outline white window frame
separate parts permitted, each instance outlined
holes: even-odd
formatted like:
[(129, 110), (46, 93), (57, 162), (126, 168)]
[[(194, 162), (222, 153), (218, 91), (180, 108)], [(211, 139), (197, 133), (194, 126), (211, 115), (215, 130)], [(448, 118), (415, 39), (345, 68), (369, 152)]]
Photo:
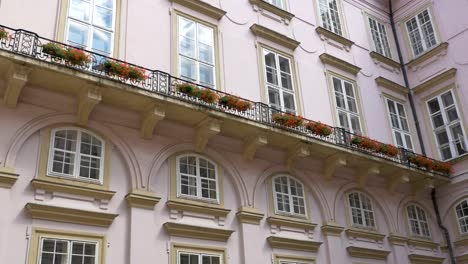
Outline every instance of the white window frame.
[[(285, 55), (266, 47), (262, 47), (262, 51), (261, 53), (263, 65), (264, 80), (264, 84), (268, 105), (276, 109), (270, 102), (269, 95), (269, 86), (277, 90), (278, 90), (280, 98), (280, 111), (285, 112), (296, 115), (298, 112), (298, 104), (296, 96), (294, 72), (295, 72), (293, 65), (293, 61), (291, 57)], [(268, 82), (267, 71), (267, 66), (265, 58), (266, 52), (269, 52), (275, 55), (276, 69), (277, 85)], [(279, 59), (280, 57), (287, 60), (289, 64), (290, 71), (291, 84), (292, 88), (290, 91), (282, 86), (281, 73), (289, 74), (280, 70), (280, 64)], [(294, 113), (285, 108), (284, 99), (284, 93), (292, 94), (294, 102)]]
[[(177, 32), (176, 36), (177, 54), (177, 68), (178, 76), (183, 79), (214, 89), (217, 89), (217, 64), (216, 51), (217, 47), (216, 36), (216, 27), (207, 24), (183, 15), (178, 13), (176, 16), (176, 22)], [(182, 54), (180, 50), (180, 40), (181, 34), (179, 30), (179, 23), (180, 19), (184, 19), (191, 22), (195, 24), (195, 39), (193, 39), (195, 52), (194, 57), (192, 57)], [(199, 54), (199, 45), (198, 34), (200, 26), (211, 29), (213, 34), (213, 40), (212, 53), (211, 55), (213, 60), (212, 64), (211, 64), (200, 59)], [(181, 75), (182, 71), (182, 58), (189, 60), (195, 63), (196, 70), (196, 80), (188, 77), (184, 77)], [(202, 83), (200, 79), (200, 65), (206, 65), (213, 68), (213, 84), (212, 86), (206, 83)], [(183, 36), (187, 38), (189, 37)]]
[[(412, 236), (425, 238), (430, 240), (431, 236), (430, 225), (426, 211), (420, 206), (416, 204), (411, 204), (407, 206), (406, 205), (407, 222), (408, 220), (409, 229)], [(417, 227), (419, 234), (414, 232), (412, 226), (412, 221), (416, 222), (417, 223)], [(414, 208), (414, 210), (413, 214), (417, 218), (411, 218), (409, 212), (410, 208)], [(426, 225), (428, 234), (423, 234), (423, 225)], [(425, 219), (420, 219), (420, 217), (418, 213), (418, 210), (420, 210), (424, 216)]]
[(197, 263), (201, 264), (203, 256), (216, 257), (220, 258), (219, 259), (219, 263), (221, 264), (225, 263), (223, 261), (223, 256), (222, 254), (206, 253), (194, 251), (186, 250), (177, 250), (177, 258), (176, 263), (179, 264), (181, 263), (180, 260), (181, 253), (182, 254), (197, 255), (199, 260), (199, 262)]
[(38, 264), (42, 264), (43, 243), (45, 239), (46, 240), (65, 241), (66, 241), (68, 245), (67, 246), (67, 260), (66, 264), (70, 264), (71, 263), (72, 255), (72, 245), (74, 242), (79, 243), (84, 243), (93, 244), (95, 245), (95, 249), (94, 264), (96, 264), (100, 263), (100, 254), (102, 244), (101, 246), (99, 242), (100, 241), (86, 240), (82, 240), (62, 238), (53, 237), (45, 236), (40, 236), (39, 239), (37, 260)]
[[(393, 53), (391, 42), (392, 38), (388, 35), (389, 29), (388, 25), (380, 20), (372, 16), (369, 15), (365, 16), (366, 20), (366, 24), (368, 25), (369, 34), (371, 41), (373, 50), (377, 53), (388, 58), (392, 59)], [(374, 30), (371, 24), (371, 20), (374, 21), (377, 27), (376, 35), (377, 39), (374, 36)], [(379, 52), (377, 47), (379, 44), (382, 48), (382, 52)]]
[[(65, 42), (70, 45), (79, 47), (102, 55), (111, 57), (114, 51), (114, 46), (116, 26), (117, 2), (119, 0), (112, 0), (113, 4), (112, 17), (113, 15), (112, 24), (112, 28), (108, 29), (104, 27), (94, 25), (93, 23), (94, 9), (96, 5), (94, 2), (96, 0), (84, 0), (85, 2), (89, 2), (91, 6), (90, 13), (90, 22), (86, 22), (75, 18), (70, 17), (71, 2), (72, 0), (67, 0), (68, 4), (66, 20), (65, 37)], [(76, 45), (69, 42), (69, 36), (70, 20), (78, 24), (88, 26), (89, 30), (87, 38), (88, 42), (84, 48), (76, 42)], [(110, 48), (109, 53), (102, 51), (95, 50), (92, 48), (93, 44), (93, 33), (94, 29), (96, 29), (110, 33), (111, 37), (110, 42)], [(107, 9), (109, 8), (103, 7)]]
[[(345, 79), (337, 76), (331, 73), (330, 78), (332, 93), (335, 110), (334, 109), (336, 120), (337, 126), (346, 129), (345, 127), (341, 126), (340, 121), (340, 117), (339, 115), (341, 111), (346, 114), (347, 121), (349, 126), (349, 132), (360, 135), (364, 133), (363, 128), (363, 124), (361, 116), (360, 106), (360, 102), (355, 83)], [(333, 80), (334, 78), (340, 81), (343, 93), (344, 99), (345, 108), (338, 107), (337, 100), (337, 92), (335, 88)], [(349, 83), (352, 87), (354, 95), (354, 99), (356, 107), (356, 113), (350, 110), (347, 98), (350, 97), (346, 92), (345, 83)], [(354, 116), (358, 118), (360, 131), (355, 131), (352, 126), (351, 116)]]
[[(457, 208), (463, 204), (463, 202), (466, 206), (467, 209), (468, 207), (468, 201), (466, 198), (456, 204), (454, 208), (455, 212), (455, 215), (460, 234), (464, 235), (468, 234), (468, 214), (466, 215), (459, 216)], [(465, 227), (466, 231), (463, 231), (463, 229), (461, 223), (460, 223), (461, 221), (465, 222)]]
[[(353, 227), (361, 228), (362, 229), (377, 230), (377, 225), (376, 214), (374, 208), (375, 208), (373, 200), (371, 197), (364, 193), (359, 191), (353, 191), (348, 193), (347, 193), (346, 197), (347, 199), (347, 203), (349, 207), (349, 213), (350, 223), (351, 223)], [(354, 222), (353, 213), (353, 208), (359, 210), (361, 213), (361, 219), (363, 223), (363, 224), (356, 223)], [(350, 199), (352, 194), (358, 194), (359, 200), (359, 207), (352, 207), (351, 205), (351, 201)], [(372, 214), (372, 220), (374, 224), (373, 226), (367, 225), (366, 222), (365, 212), (371, 212)], [(368, 199), (371, 207), (371, 210), (365, 209), (364, 210), (363, 203), (363, 199)]]
[[(465, 129), (460, 110), (458, 106), (457, 98), (454, 90), (450, 89), (439, 94), (425, 101), (430, 123), (432, 128), (432, 132), (439, 156), (443, 160), (443, 156), (441, 151), (441, 147), (438, 142), (436, 132), (437, 131), (444, 129), (447, 134), (449, 141), (449, 146), (451, 153), (452, 157), (446, 160), (454, 159), (458, 157), (463, 156), (468, 154), (468, 148), (466, 134)], [(441, 96), (450, 92), (451, 93), (458, 118), (456, 121), (448, 122), (447, 112), (442, 100)], [(457, 124), (459, 123), (461, 130), (463, 134), (461, 140), (463, 140), (466, 149), (464, 153), (458, 155), (455, 141), (460, 141), (454, 139), (452, 134), (451, 127)], [(429, 102), (434, 100), (435, 98), (438, 102), (440, 110), (439, 111), (441, 114), (444, 125), (441, 127), (435, 129), (434, 123), (432, 117), (434, 115), (431, 111), (429, 106)]]
[[(287, 10), (287, 0), (262, 0), (274, 6), (284, 10)], [(276, 1), (278, 1), (280, 4), (279, 5), (274, 3)]]
[[(47, 170), (47, 176), (55, 177), (59, 177), (73, 180), (87, 182), (91, 182), (101, 184), (103, 183), (105, 157), (106, 141), (91, 131), (80, 128), (74, 127), (59, 127), (51, 130)], [(74, 153), (75, 157), (73, 175), (55, 172), (53, 170), (54, 152), (55, 148), (54, 145), (56, 132), (63, 130), (73, 130), (77, 131), (76, 146)], [(101, 143), (101, 151), (99, 173), (99, 179), (93, 179), (79, 176), (79, 173), (81, 161), (81, 143), (82, 133), (86, 133), (93, 137), (97, 138)], [(59, 149), (59, 151), (62, 151), (71, 153), (71, 151), (67, 151)]]
[[(386, 97), (385, 100), (385, 106), (387, 110), (387, 114), (389, 119), (389, 124), (392, 131), (392, 135), (393, 141), (396, 146), (405, 148), (406, 149), (414, 151), (414, 143), (412, 137), (409, 119), (408, 118), (406, 109), (405, 104), (396, 100)], [(393, 104), (396, 112), (398, 124), (399, 128), (394, 128), (392, 120), (392, 114), (389, 107), (389, 101)], [(404, 122), (400, 119), (403, 117), (400, 112), (398, 108), (398, 103), (403, 108), (404, 114), (408, 128), (408, 131), (404, 131), (402, 123)], [(402, 141), (403, 145), (399, 145), (397, 140), (396, 133), (400, 133), (402, 137)], [(407, 141), (406, 136), (408, 136), (411, 144), (409, 147)]]
[[(410, 47), (411, 53), (414, 56), (412, 57), (416, 57), (420, 56), (436, 46), (440, 42), (436, 26), (435, 27), (434, 18), (431, 10), (432, 9), (428, 7), (421, 10), (415, 15), (404, 21), (404, 25), (403, 25), (407, 35), (409, 47)], [(428, 47), (422, 31), (421, 25), (418, 16), (422, 13), (426, 11), (427, 11), (430, 19), (431, 26), (434, 32), (435, 44), (429, 47)], [(413, 45), (411, 42), (411, 37), (407, 24), (410, 20), (414, 19), (415, 18), (417, 24), (418, 34), (421, 39), (421, 42), (423, 50), (419, 54), (415, 54), (414, 47), (413, 49)]]
[[(288, 175), (277, 175), (272, 178), (272, 191), (274, 204), (275, 214), (282, 215), (293, 216), (298, 217), (307, 218), (308, 214), (307, 202), (306, 195), (306, 191), (303, 183), (295, 178)], [(278, 208), (277, 194), (275, 186), (275, 180), (278, 178), (283, 178), (281, 177), (286, 177), (288, 181), (287, 185), (288, 187), (288, 194), (282, 193), (279, 194), (283, 195), (287, 195), (289, 201), (289, 205), (290, 211), (288, 212), (284, 211), (280, 211)], [(304, 214), (294, 212), (294, 208), (293, 197), (297, 197), (298, 198), (303, 199), (304, 205)], [(303, 196), (293, 195), (291, 191), (291, 180), (295, 181), (297, 183), (301, 186), (303, 194)]]
[[(342, 15), (341, 3), (340, 1), (342, 0), (316, 0), (317, 8), (317, 14), (321, 27), (325, 28), (327, 30), (336, 34), (344, 37), (345, 35), (345, 28)], [(327, 11), (326, 9), (327, 14), (330, 18), (330, 22), (331, 28), (327, 28), (321, 15), (321, 5), (320, 1), (326, 1), (327, 7)], [(336, 1), (338, 25), (338, 29), (334, 29), (336, 28), (332, 25), (333, 23), (332, 14), (329, 6), (331, 1)]]
[[(218, 165), (210, 159), (204, 156), (193, 153), (188, 153), (186, 154), (182, 154), (176, 157), (176, 164), (177, 186), (177, 197), (187, 199), (204, 201), (204, 202), (220, 204), (220, 183), (219, 176)], [(180, 163), (180, 159), (184, 157), (189, 157), (192, 156), (197, 158), (196, 170), (197, 176), (191, 175), (191, 177), (196, 177), (197, 191), (197, 196), (185, 194), (181, 193), (181, 182)], [(214, 166), (215, 173), (216, 189), (216, 199), (213, 199), (202, 197), (202, 188), (200, 172), (199, 160), (200, 158), (205, 160), (210, 163)]]

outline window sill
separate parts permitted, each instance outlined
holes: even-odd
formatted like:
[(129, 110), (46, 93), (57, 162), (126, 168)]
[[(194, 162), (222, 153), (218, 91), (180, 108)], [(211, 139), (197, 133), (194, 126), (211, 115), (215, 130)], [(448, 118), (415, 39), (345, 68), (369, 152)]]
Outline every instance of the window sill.
[(354, 42), (344, 37), (326, 29), (322, 27), (318, 27), (317, 26), (316, 31), (320, 36), (321, 39), (325, 41), (331, 40), (337, 44), (341, 45), (340, 49), (341, 48), (343, 48), (347, 51), (349, 51), (354, 43)]
[(385, 237), (385, 235), (377, 232), (377, 231), (369, 229), (359, 228), (349, 228), (345, 230), (345, 232), (348, 237), (359, 238), (367, 239), (375, 241), (382, 241)]
[(178, 212), (180, 211), (182, 212), (186, 211), (194, 213), (197, 213), (209, 215), (216, 217), (220, 217), (225, 218), (229, 214), (231, 210), (223, 208), (221, 205), (214, 205), (209, 203), (205, 203), (196, 201), (188, 200), (177, 198), (177, 199), (166, 201), (166, 205), (171, 211), (173, 210)]
[(400, 63), (397, 62), (392, 59), (382, 55), (374, 51), (371, 51), (369, 54), (375, 62), (378, 62), (383, 63), (388, 66), (392, 68), (391, 69), (395, 71), (399, 71), (400, 67)]
[(445, 55), (449, 45), (447, 42), (443, 42), (436, 46), (432, 48), (433, 49), (428, 50), (414, 58), (409, 62), (408, 61), (407, 66), (411, 69), (415, 69), (423, 63), (431, 58), (435, 57), (436, 56), (440, 56)]
[(466, 153), (464, 154), (459, 156), (445, 161), (448, 162), (449, 162), (453, 164), (456, 164), (460, 162), (464, 161), (468, 159), (468, 153)]
[(272, 226), (281, 227), (287, 227), (301, 229), (308, 231), (310, 231), (314, 230), (317, 225), (303, 218), (288, 217), (284, 216), (276, 215), (267, 218), (268, 223)]
[(269, 3), (264, 0), (249, 0), (251, 4), (257, 6), (259, 9), (267, 11), (279, 17), (284, 20), (288, 21), (289, 22), (294, 16), (295, 15), (287, 11)]
[(432, 249), (436, 249), (441, 245), (437, 243), (431, 241), (430, 238), (414, 237), (410, 237), (407, 242), (409, 246), (427, 248)]
[(43, 190), (47, 192), (57, 192), (75, 195), (90, 197), (97, 199), (104, 200), (109, 200), (113, 197), (116, 192), (107, 190), (107, 188), (101, 185), (92, 184), (90, 183), (76, 182), (59, 178), (48, 177), (47, 179), (42, 178), (34, 179), (30, 182), (35, 190)]
[(459, 236), (459, 239), (454, 242), (455, 247), (464, 247), (468, 246), (468, 234), (463, 234)]

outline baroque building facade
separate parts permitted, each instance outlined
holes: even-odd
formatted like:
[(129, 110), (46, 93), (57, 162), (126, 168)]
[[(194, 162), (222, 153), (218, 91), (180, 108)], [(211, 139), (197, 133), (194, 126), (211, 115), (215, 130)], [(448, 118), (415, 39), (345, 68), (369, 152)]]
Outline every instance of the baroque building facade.
[(467, 0), (129, 0), (0, 0), (0, 210), (0, 259), (6, 263), (51, 264), (158, 263), (181, 264), (323, 264), (391, 264), (468, 263), (468, 214), (466, 125), (468, 68)]

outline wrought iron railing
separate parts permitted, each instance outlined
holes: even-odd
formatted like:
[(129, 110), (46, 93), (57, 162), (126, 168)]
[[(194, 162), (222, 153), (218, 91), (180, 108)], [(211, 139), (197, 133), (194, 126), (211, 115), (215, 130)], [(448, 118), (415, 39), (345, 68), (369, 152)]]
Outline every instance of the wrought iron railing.
[[(19, 29), (15, 29), (0, 25), (0, 50), (8, 51), (13, 53), (45, 62), (69, 68), (85, 73), (126, 84), (135, 88), (144, 90), (222, 112), (259, 123), (305, 136), (311, 141), (317, 140), (373, 156), (410, 167), (442, 176), (449, 177), (450, 173), (447, 169), (440, 169), (441, 165), (449, 165), (442, 162), (431, 159), (402, 148), (396, 149), (397, 153), (390, 154), (386, 152), (378, 151), (378, 148), (370, 148), (357, 143), (352, 139), (361, 137), (349, 132), (343, 128), (327, 126), (330, 133), (316, 133), (305, 125), (293, 126), (282, 125), (275, 121), (272, 115), (288, 115), (261, 102), (255, 102), (245, 99), (237, 98), (250, 106), (245, 109), (241, 109), (221, 103), (219, 98), (232, 95), (181, 79), (162, 71), (149, 69), (105, 56), (101, 54), (80, 49), (42, 37), (30, 31)], [(89, 60), (81, 64), (74, 63), (65, 56), (54, 54), (44, 49), (45, 44), (53, 44), (61, 48), (63, 53), (71, 48), (78, 53), (85, 54)], [(116, 69), (111, 70), (103, 66), (107, 61), (124, 69), (134, 68), (142, 74), (145, 78), (130, 78), (124, 71), (121, 75)], [(215, 100), (208, 100), (199, 94), (183, 92), (179, 89), (182, 84), (189, 84), (201, 91), (211, 91), (211, 95), (215, 96)], [(303, 124), (315, 121), (303, 119)], [(377, 145), (383, 146), (382, 142), (372, 141)], [(440, 166), (434, 166), (430, 164), (437, 164)]]

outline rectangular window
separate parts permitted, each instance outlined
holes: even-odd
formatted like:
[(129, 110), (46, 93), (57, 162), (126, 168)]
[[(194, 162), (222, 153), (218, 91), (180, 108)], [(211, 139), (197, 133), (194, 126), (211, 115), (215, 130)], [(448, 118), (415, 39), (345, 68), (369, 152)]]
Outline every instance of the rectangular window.
[(178, 44), (178, 68), (179, 76), (184, 79), (202, 85), (207, 86), (214, 89), (216, 85), (215, 67), (215, 49), (214, 28), (213, 28), (179, 15), (177, 18), (178, 30), (177, 42)]
[(407, 21), (406, 26), (410, 43), (411, 48), (414, 56), (417, 56), (435, 46), (438, 42), (431, 15), (429, 9), (426, 9), (421, 12)]
[(296, 106), (293, 83), (291, 60), (288, 58), (265, 48), (263, 50), (264, 68), (267, 93), (270, 106), (278, 110), (293, 114), (296, 114)]
[(69, 6), (67, 18), (66, 42), (71, 45), (99, 53), (108, 57), (113, 51), (113, 47), (115, 28), (115, 13), (116, 5), (115, 0), (69, 0)]
[(340, 127), (344, 128), (352, 133), (358, 134), (362, 134), (360, 119), (357, 103), (356, 95), (354, 89), (354, 85), (351, 83), (333, 76), (332, 79), (336, 104), (338, 123)]
[(339, 35), (343, 35), (342, 27), (340, 19), (340, 16), (338, 4), (338, 0), (318, 0), (319, 5), (319, 9), (322, 26), (326, 29), (335, 33)]
[(371, 17), (368, 17), (368, 18), (370, 29), (371, 34), (375, 49), (376, 52), (386, 57), (391, 58), (392, 56), (390, 48), (385, 25), (377, 20)]
[(446, 160), (457, 157), (466, 153), (466, 145), (464, 131), (462, 123), (460, 119), (459, 111), (452, 91), (448, 91), (428, 101), (427, 104), (432, 124), (434, 134), (440, 155), (443, 160)]
[(177, 264), (221, 264), (221, 257), (220, 255), (199, 253), (187, 252), (179, 251), (177, 255)]
[(393, 137), (395, 143), (398, 147), (402, 147), (413, 151), (413, 146), (407, 118), (405, 109), (402, 104), (387, 98), (386, 101), (387, 105), (387, 109), (389, 114)]
[(277, 7), (282, 9), (286, 9), (285, 3), (286, 5), (286, 0), (264, 0), (267, 2)]
[(98, 246), (97, 242), (83, 241), (68, 240), (52, 238), (42, 237), (40, 241), (39, 247), (38, 262), (40, 264), (93, 264), (98, 263), (98, 256), (97, 251)]

